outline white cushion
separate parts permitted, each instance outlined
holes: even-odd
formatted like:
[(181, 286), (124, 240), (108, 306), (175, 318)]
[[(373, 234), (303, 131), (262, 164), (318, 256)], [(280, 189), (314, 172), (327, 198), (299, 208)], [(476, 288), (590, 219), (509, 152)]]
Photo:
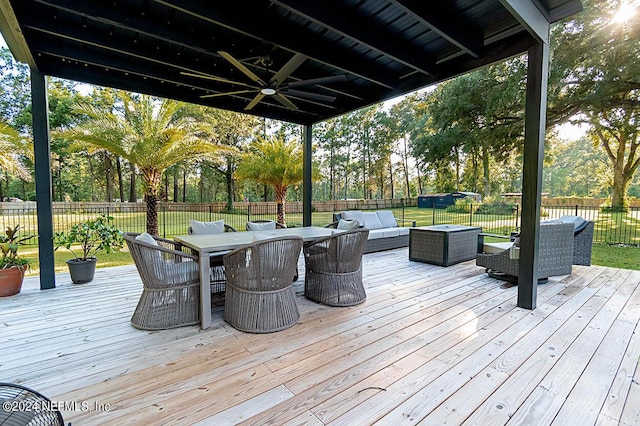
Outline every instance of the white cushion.
[(224, 220), (221, 220), (213, 222), (206, 222), (191, 220), (190, 222), (190, 226), (193, 234), (217, 234), (224, 233)]
[(348, 220), (357, 220), (360, 227), (364, 226), (364, 222), (363, 213), (362, 211), (345, 211), (341, 213), (341, 218)]
[(369, 240), (377, 239), (386, 237), (385, 236), (384, 234), (386, 230), (382, 229), (376, 229), (372, 230), (369, 230), (368, 239)]
[(358, 221), (354, 219), (350, 220), (339, 219), (337, 226), (336, 230), (337, 229), (342, 230), (351, 230), (355, 229), (359, 227)]
[(269, 222), (260, 223), (256, 222), (247, 222), (247, 230), (252, 231), (274, 230), (276, 229), (276, 224), (273, 220)]
[(407, 235), (411, 234), (410, 233), (410, 228), (406, 227), (398, 227), (397, 230), (400, 236)]
[(483, 253), (488, 254), (497, 254), (509, 249), (513, 246), (513, 242), (488, 242), (490, 243), (485, 242), (483, 245)]
[(381, 223), (383, 228), (393, 228), (398, 226), (396, 219), (394, 216), (392, 211), (384, 210), (382, 211), (377, 211), (376, 213)]
[(371, 230), (384, 228), (383, 227), (380, 221), (376, 212), (364, 212), (363, 214), (364, 228)]
[(563, 222), (564, 223), (573, 223), (574, 225), (574, 230), (576, 231), (580, 230), (586, 226), (587, 220), (579, 216), (570, 216), (564, 215), (566, 216), (561, 216), (559, 220)]
[(384, 238), (397, 237), (399, 236), (399, 230), (396, 228), (384, 228), (382, 229)]
[(146, 232), (144, 232), (135, 237), (135, 239), (148, 244), (156, 246), (158, 245), (156, 240), (151, 235)]

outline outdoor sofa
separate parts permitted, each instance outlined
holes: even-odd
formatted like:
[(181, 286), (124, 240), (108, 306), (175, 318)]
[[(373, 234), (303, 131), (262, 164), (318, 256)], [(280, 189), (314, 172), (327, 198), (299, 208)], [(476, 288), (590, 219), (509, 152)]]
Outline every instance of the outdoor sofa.
[(382, 210), (371, 212), (365, 212), (357, 210), (350, 210), (337, 213), (334, 213), (334, 223), (329, 226), (339, 228), (340, 220), (356, 220), (358, 223), (358, 228), (368, 229), (369, 231), (367, 242), (365, 246), (364, 253), (368, 253), (404, 247), (408, 247), (409, 243), (409, 227), (400, 227), (397, 223), (410, 223), (413, 227), (417, 226), (415, 221), (405, 220), (396, 218), (391, 210)]

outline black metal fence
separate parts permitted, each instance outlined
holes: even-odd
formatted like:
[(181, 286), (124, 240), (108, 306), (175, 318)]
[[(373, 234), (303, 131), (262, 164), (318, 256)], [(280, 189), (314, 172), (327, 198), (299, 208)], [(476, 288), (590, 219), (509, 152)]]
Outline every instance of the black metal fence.
[[(564, 215), (572, 215), (579, 216), (594, 222), (594, 242), (609, 244), (620, 244), (640, 247), (640, 207), (632, 207), (626, 212), (610, 212), (602, 210), (596, 206), (543, 206), (541, 212), (541, 221), (557, 219)], [(427, 218), (428, 224), (454, 224), (476, 226), (481, 226), (485, 232), (507, 235), (520, 230), (520, 205), (516, 204), (512, 211), (495, 213), (490, 211), (481, 211), (477, 205), (465, 206), (464, 212), (453, 212), (446, 209), (427, 209), (432, 212)], [(424, 215), (420, 215), (423, 223)]]
[[(407, 208), (416, 206), (415, 200), (345, 200), (333, 202), (315, 202), (312, 214), (312, 225), (324, 226), (332, 222), (334, 212), (353, 209), (365, 210), (386, 209), (393, 210), (396, 217), (416, 221), (418, 226), (437, 224), (462, 224), (482, 227), (484, 231), (506, 235), (520, 229), (520, 206), (516, 204), (511, 211), (492, 212), (486, 209), (479, 209), (477, 205), (466, 206), (462, 211), (450, 211), (446, 209)], [(244, 230), (247, 221), (259, 219), (277, 220), (276, 203), (242, 203), (229, 212), (217, 204), (198, 204), (160, 203), (158, 210), (159, 234), (168, 237), (186, 233), (190, 220), (211, 221), (221, 220), (239, 230)], [(595, 222), (594, 242), (640, 246), (640, 208), (635, 207), (624, 213), (603, 212), (597, 207), (569, 206), (560, 207), (542, 206), (542, 220), (556, 219), (564, 215), (577, 215)], [(146, 207), (144, 203), (54, 203), (53, 212), (54, 231), (68, 230), (71, 225), (104, 214), (114, 217), (115, 224), (122, 232), (143, 232), (146, 228)], [(0, 203), (0, 226), (4, 229), (8, 226), (20, 225), (22, 235), (35, 235), (32, 243), (37, 244), (37, 220), (35, 203)], [(294, 203), (286, 207), (286, 219), (288, 226), (298, 227), (303, 225), (301, 204)]]

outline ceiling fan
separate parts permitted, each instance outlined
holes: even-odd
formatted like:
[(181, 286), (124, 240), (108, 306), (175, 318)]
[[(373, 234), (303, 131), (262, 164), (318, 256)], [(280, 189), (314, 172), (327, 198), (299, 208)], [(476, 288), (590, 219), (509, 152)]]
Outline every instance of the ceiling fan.
[[(329, 76), (290, 82), (286, 84), (282, 84), (307, 58), (304, 54), (297, 53), (266, 82), (229, 53), (224, 51), (218, 51), (219, 55), (248, 77), (254, 83), (247, 83), (235, 81), (203, 73), (181, 72), (182, 75), (206, 79), (246, 87), (245, 89), (228, 92), (204, 95), (200, 98), (209, 98), (250, 93), (256, 93), (256, 95), (244, 109), (248, 111), (255, 107), (266, 96), (272, 97), (290, 110), (298, 110), (297, 106), (290, 100), (288, 96), (322, 102), (335, 102), (335, 97), (297, 89), (315, 85), (346, 81), (346, 75)], [(260, 62), (269, 69), (272, 62), (269, 56), (265, 56)]]

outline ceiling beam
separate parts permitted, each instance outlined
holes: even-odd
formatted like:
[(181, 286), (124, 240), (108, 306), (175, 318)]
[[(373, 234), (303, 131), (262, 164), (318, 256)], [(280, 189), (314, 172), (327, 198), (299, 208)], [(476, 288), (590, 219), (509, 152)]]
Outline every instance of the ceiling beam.
[[(388, 76), (389, 70), (370, 61), (361, 59), (353, 54), (352, 50), (333, 45), (331, 49), (326, 49), (326, 41), (318, 34), (300, 25), (296, 28), (294, 23), (276, 15), (270, 14), (257, 22), (248, 20), (243, 17), (243, 9), (260, 7), (262, 3), (254, 2), (244, 3), (240, 0), (232, 2), (216, 2), (215, 7), (210, 7), (206, 2), (195, 2), (188, 0), (152, 0), (167, 7), (175, 9), (207, 22), (218, 25), (263, 42), (267, 42), (280, 47), (293, 53), (301, 53), (317, 62), (330, 66), (390, 89), (395, 85), (397, 79)], [(300, 36), (291, 36), (291, 34), (300, 34)], [(285, 27), (289, 32), (282, 31)], [(265, 9), (265, 14), (270, 13)]]
[(36, 70), (38, 69), (35, 61), (28, 46), (9, 0), (0, 0), (0, 30), (15, 59), (20, 62), (26, 63), (31, 69)]
[(545, 44), (549, 44), (549, 30), (550, 24), (549, 20), (536, 4), (538, 3), (533, 0), (499, 0), (502, 5), (528, 30), (530, 34), (537, 38), (541, 42)]
[[(435, 75), (437, 71), (432, 60), (428, 59), (426, 54), (422, 54), (411, 46), (410, 42), (399, 37), (365, 16), (356, 16), (352, 9), (341, 6), (335, 2), (328, 5), (324, 3), (312, 2), (305, 0), (272, 0), (273, 3), (292, 13), (303, 17), (308, 20), (324, 27), (342, 36), (357, 42), (381, 53), (425, 75)], [(352, 25), (356, 21), (360, 25)]]
[(482, 39), (481, 34), (473, 34), (471, 30), (473, 26), (464, 22), (462, 17), (458, 15), (453, 11), (447, 10), (446, 2), (440, 2), (436, 8), (432, 3), (422, 0), (389, 0), (395, 5), (406, 13), (418, 19), (422, 24), (427, 26), (435, 32), (471, 56), (477, 58), (482, 55), (484, 50), (482, 44), (477, 41)]

